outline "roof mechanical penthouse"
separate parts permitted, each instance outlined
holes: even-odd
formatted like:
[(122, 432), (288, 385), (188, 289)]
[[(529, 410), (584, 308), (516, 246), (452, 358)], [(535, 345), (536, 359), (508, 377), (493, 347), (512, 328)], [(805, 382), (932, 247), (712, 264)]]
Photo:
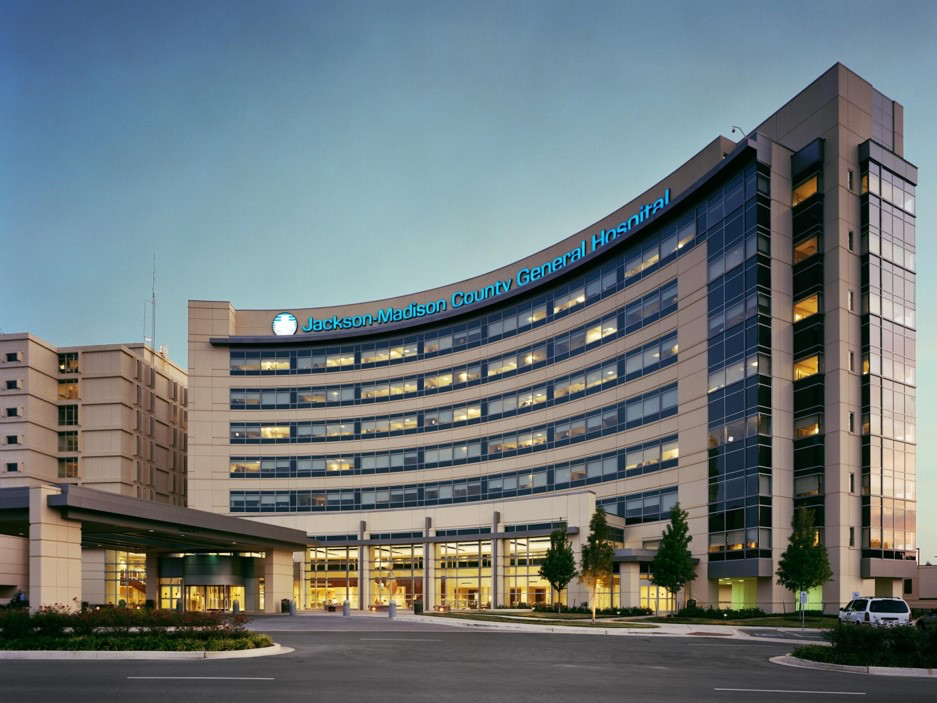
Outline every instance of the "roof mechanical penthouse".
[[(915, 564), (914, 295), (916, 167), (904, 160), (903, 108), (838, 63), (738, 143), (718, 137), (667, 177), (606, 217), (535, 255), (467, 281), (375, 303), (287, 311), (237, 309), (225, 301), (190, 301), (190, 503), (195, 507), (301, 529), (310, 536), (297, 585), (304, 608), (348, 600), (358, 609), (419, 601), (429, 608), (484, 608), (555, 601), (559, 596), (537, 575), (553, 526), (563, 525), (579, 551), (597, 506), (609, 512), (616, 549), (614, 579), (598, 597), (601, 605), (674, 608), (671, 597), (650, 583), (648, 569), (670, 509), (677, 501), (688, 511), (699, 577), (688, 595), (703, 604), (783, 610), (791, 595), (775, 584), (774, 573), (797, 506), (812, 510), (835, 572), (834, 580), (811, 593), (809, 606), (834, 611), (855, 592), (897, 596)], [(561, 597), (571, 604), (585, 601), (587, 593), (575, 584)], [(285, 314), (306, 324), (278, 325), (273, 335), (270, 324)]]

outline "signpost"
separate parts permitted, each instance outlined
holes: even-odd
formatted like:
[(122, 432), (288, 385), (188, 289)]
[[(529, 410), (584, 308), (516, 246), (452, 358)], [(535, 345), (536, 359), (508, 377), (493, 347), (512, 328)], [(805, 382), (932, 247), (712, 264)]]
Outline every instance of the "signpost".
[(808, 591), (800, 591), (800, 603), (801, 617), (802, 631), (805, 626), (804, 622), (805, 614), (805, 610), (808, 600)]

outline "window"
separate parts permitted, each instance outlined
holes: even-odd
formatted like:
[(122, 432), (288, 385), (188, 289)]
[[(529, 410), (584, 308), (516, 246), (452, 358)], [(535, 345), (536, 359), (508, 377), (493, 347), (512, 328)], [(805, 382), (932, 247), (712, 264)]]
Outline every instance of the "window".
[(818, 192), (819, 186), (819, 175), (815, 174), (795, 187), (793, 190), (792, 205), (795, 207), (814, 195)]
[(13, 352), (11, 353), (6, 353), (5, 357), (7, 362), (15, 362), (19, 360), (19, 352)]
[(848, 351), (848, 370), (851, 372), (855, 372), (855, 351)]
[(78, 452), (78, 433), (73, 431), (71, 432), (62, 432), (58, 433), (58, 452)]
[(819, 293), (814, 293), (813, 295), (795, 302), (793, 308), (793, 314), (794, 322), (798, 322), (819, 312), (820, 298)]
[(851, 434), (855, 432), (855, 411), (848, 411), (848, 430)]
[(851, 493), (855, 493), (855, 473), (850, 473), (849, 476), (849, 492)]
[(678, 459), (679, 455), (679, 449), (676, 440), (662, 444), (661, 450), (661, 460), (666, 462)]
[(847, 186), (848, 190), (853, 191), (854, 189), (854, 171), (851, 169), (847, 169)]
[(68, 458), (62, 458), (58, 459), (58, 478), (78, 478), (78, 457), (70, 457)]
[(822, 475), (817, 474), (794, 479), (794, 497), (798, 498), (821, 495), (823, 492), (823, 479)]
[[(345, 353), (329, 354), (326, 358), (326, 368), (349, 366), (354, 364), (354, 352)], [(289, 361), (287, 360), (284, 368), (289, 369)]]
[(4, 383), (7, 390), (13, 390), (19, 388), (19, 382), (16, 380), (8, 380)]
[(855, 547), (855, 528), (851, 526), (849, 529), (849, 538), (848, 547)]
[(260, 438), (270, 440), (289, 439), (290, 435), (290, 427), (287, 425), (262, 425), (260, 428)]
[(18, 415), (18, 408), (12, 407), (8, 408), (6, 408), (6, 417), (17, 417)]
[[(424, 389), (436, 389), (452, 385), (453, 378), (451, 373), (445, 373), (435, 376), (428, 376), (424, 378)], [(362, 389), (362, 397), (366, 397), (363, 394), (365, 389)]]
[(822, 432), (821, 419), (820, 415), (817, 414), (794, 420), (794, 439), (800, 439), (807, 438), (818, 435)]
[(61, 425), (72, 426), (78, 424), (78, 406), (75, 405), (58, 406), (58, 424)]
[(554, 301), (554, 314), (567, 310), (581, 303), (585, 302), (585, 295), (584, 290), (580, 288), (567, 294), (558, 296)]
[(820, 355), (818, 354), (794, 362), (794, 381), (803, 379), (819, 373), (821, 364)]
[(63, 380), (58, 382), (58, 397), (61, 399), (65, 399), (74, 400), (78, 399), (78, 382), (75, 378), (70, 380)]
[(6, 464), (6, 471), (9, 472), (18, 472), (18, 464), (15, 462), (9, 462), (7, 463)]
[(818, 235), (813, 235), (795, 244), (793, 250), (793, 263), (797, 264), (817, 254), (819, 250), (819, 239)]
[(847, 235), (847, 247), (849, 251), (855, 251), (854, 240), (855, 239), (853, 230), (848, 230)]
[(59, 373), (77, 373), (79, 370), (79, 361), (77, 352), (71, 353), (62, 353), (58, 354), (58, 363)]
[(847, 296), (847, 305), (850, 312), (855, 312), (855, 295), (854, 291), (849, 290)]

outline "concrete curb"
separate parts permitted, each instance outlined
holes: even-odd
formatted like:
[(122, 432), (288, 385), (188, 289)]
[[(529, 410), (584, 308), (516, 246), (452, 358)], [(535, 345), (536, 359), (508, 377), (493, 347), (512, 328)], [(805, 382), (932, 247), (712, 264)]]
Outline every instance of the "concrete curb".
[(0, 651), (0, 660), (177, 660), (249, 658), (291, 653), (294, 649), (275, 644), (273, 646), (255, 649), (223, 651), (192, 651), (186, 652), (164, 651), (56, 651), (42, 650)]
[(818, 662), (802, 659), (788, 655), (770, 658), (771, 663), (794, 667), (829, 671), (884, 676), (937, 678), (937, 670), (916, 668), (879, 667), (855, 666)]

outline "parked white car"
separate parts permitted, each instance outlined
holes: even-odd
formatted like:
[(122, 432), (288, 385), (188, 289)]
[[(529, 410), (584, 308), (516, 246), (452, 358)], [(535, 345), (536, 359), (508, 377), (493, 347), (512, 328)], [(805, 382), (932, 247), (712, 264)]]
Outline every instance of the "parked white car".
[(863, 624), (880, 626), (903, 625), (910, 625), (910, 608), (903, 599), (892, 597), (864, 597), (850, 601), (847, 605), (840, 609), (839, 621), (843, 623)]

